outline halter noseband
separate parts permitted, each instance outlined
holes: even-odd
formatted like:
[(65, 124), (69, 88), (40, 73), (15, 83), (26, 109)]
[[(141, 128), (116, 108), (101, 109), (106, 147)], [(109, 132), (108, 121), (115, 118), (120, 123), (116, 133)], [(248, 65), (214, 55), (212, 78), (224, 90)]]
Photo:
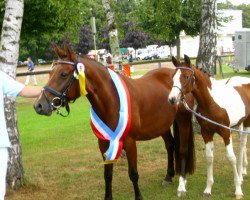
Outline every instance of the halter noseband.
[[(62, 93), (48, 86), (43, 87), (42, 91), (45, 97), (47, 102), (52, 110), (56, 110), (56, 113), (59, 114), (64, 117), (68, 116), (70, 112), (70, 110), (67, 99), (66, 100), (66, 95), (70, 88), (72, 84), (75, 79), (74, 75), (73, 74), (67, 84)], [(55, 66), (57, 64), (66, 64), (74, 66), (75, 64), (74, 62), (58, 60), (58, 61), (55, 62)], [(46, 93), (47, 91), (55, 96), (52, 100), (51, 102), (50, 102)], [(63, 115), (60, 111), (60, 108), (63, 106), (65, 106), (67, 113), (67, 115)]]
[[(183, 88), (184, 88), (188, 85), (191, 80), (192, 77), (194, 77), (194, 70), (192, 68), (188, 67), (176, 67), (176, 70), (181, 69), (188, 70), (192, 72), (192, 73), (187, 81), (184, 85)], [(179, 90), (181, 94), (181, 100), (180, 98), (181, 102), (185, 97), (185, 96), (181, 88), (175, 85), (173, 85), (173, 89), (174, 87), (178, 89), (179, 89)], [(194, 85), (194, 82), (193, 83)]]

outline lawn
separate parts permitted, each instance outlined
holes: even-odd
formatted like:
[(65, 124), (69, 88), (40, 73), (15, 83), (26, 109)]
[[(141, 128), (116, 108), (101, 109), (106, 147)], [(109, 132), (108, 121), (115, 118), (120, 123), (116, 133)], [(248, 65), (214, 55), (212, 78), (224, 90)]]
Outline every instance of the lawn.
[[(8, 190), (6, 200), (96, 200), (103, 199), (104, 193), (103, 165), (101, 155), (98, 149), (97, 140), (91, 130), (89, 123), (89, 104), (86, 98), (82, 97), (73, 104), (70, 104), (71, 111), (69, 116), (64, 118), (54, 113), (51, 117), (40, 116), (36, 114), (32, 106), (33, 100), (29, 100), (22, 98), (17, 98), (18, 125), (22, 143), (23, 155), (23, 163), (25, 171), (25, 183), (23, 187), (17, 191)], [(166, 154), (162, 140), (159, 138), (154, 140), (137, 143), (138, 147), (138, 168), (140, 177), (139, 183), (142, 194), (145, 200), (164, 200), (169, 199), (174, 200), (181, 199), (176, 197), (176, 192), (178, 184), (178, 177), (175, 177), (173, 184), (168, 187), (163, 187), (161, 184), (166, 172)], [(214, 171), (215, 182), (213, 188), (211, 200), (229, 200), (234, 199), (234, 187), (232, 170), (226, 156), (226, 152), (222, 139), (217, 135), (215, 135), (215, 148)], [(187, 194), (183, 199), (190, 199), (202, 200), (206, 182), (206, 164), (203, 139), (197, 133), (195, 138), (196, 158), (196, 172), (192, 175), (188, 175)], [(132, 184), (128, 178), (126, 158), (122, 158), (115, 164), (113, 182), (113, 194), (114, 200), (134, 200), (134, 195)], [(250, 199), (250, 179), (248, 175), (244, 181), (242, 189), (245, 195), (245, 199)], [(238, 155), (238, 136), (236, 132), (233, 135), (236, 155)], [(231, 73), (230, 68), (223, 69), (223, 73)], [(248, 72), (240, 72), (234, 75), (248, 75)]]

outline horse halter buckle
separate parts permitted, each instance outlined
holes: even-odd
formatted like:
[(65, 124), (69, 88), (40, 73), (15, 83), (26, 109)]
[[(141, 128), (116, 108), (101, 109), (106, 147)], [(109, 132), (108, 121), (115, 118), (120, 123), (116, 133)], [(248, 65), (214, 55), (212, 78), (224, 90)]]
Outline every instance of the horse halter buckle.
[(62, 99), (59, 97), (54, 97), (51, 102), (51, 106), (57, 110), (63, 105)]

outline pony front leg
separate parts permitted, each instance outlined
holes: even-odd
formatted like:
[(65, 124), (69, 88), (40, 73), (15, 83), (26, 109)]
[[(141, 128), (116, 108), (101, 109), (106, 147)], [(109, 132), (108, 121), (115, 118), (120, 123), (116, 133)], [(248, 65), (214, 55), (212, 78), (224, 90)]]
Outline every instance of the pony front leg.
[(127, 137), (124, 142), (124, 148), (126, 152), (128, 163), (128, 171), (129, 177), (133, 184), (135, 197), (135, 200), (141, 200), (143, 199), (140, 191), (138, 183), (139, 177), (139, 175), (137, 169), (137, 153), (136, 142), (134, 139)]
[[(241, 174), (239, 172), (239, 175), (243, 175), (242, 176), (242, 180), (244, 175), (247, 175), (247, 168), (248, 164), (247, 155), (247, 147), (246, 149), (247, 141), (247, 136), (249, 135), (242, 133), (240, 133), (240, 159), (241, 165), (239, 163), (239, 167), (240, 165), (241, 167), (240, 171), (241, 169)], [(245, 131), (250, 131), (250, 128), (245, 128)], [(242, 124), (241, 130), (243, 130), (243, 126)]]
[[(247, 149), (246, 146), (243, 152), (243, 167), (242, 172), (243, 176), (246, 176), (247, 174), (247, 168), (248, 164), (247, 155)], [(246, 138), (245, 137), (246, 140), (246, 144), (247, 142), (247, 136), (245, 136)]]
[(246, 151), (247, 151), (246, 147), (247, 141), (247, 134), (239, 133), (240, 141), (240, 151), (239, 156), (238, 171), (239, 177), (242, 182), (243, 180), (243, 175), (246, 175), (247, 171), (246, 169), (247, 167), (248, 162), (247, 161), (247, 156)]
[(232, 138), (230, 136), (230, 141), (228, 145), (226, 146), (227, 156), (229, 160), (230, 161), (233, 168), (234, 179), (235, 189), (235, 195), (236, 199), (242, 199), (243, 197), (243, 195), (241, 187), (241, 181), (237, 171), (237, 164), (236, 157), (233, 150)]
[(172, 184), (173, 180), (171, 179), (173, 178), (175, 173), (174, 164), (174, 144), (175, 146), (174, 142), (175, 142), (170, 130), (170, 128), (167, 133), (168, 134), (163, 135), (162, 137), (164, 141), (166, 150), (167, 150), (167, 161), (168, 159), (167, 166), (167, 173), (162, 183), (163, 186), (167, 186), (171, 184)]
[(105, 164), (104, 167), (104, 171), (105, 187), (105, 198), (103, 199), (108, 200), (112, 200), (112, 184), (113, 168), (113, 164)]
[(186, 190), (186, 185), (187, 181), (185, 177), (185, 176), (186, 160), (184, 159), (182, 159), (181, 164), (181, 173), (179, 179), (179, 185), (177, 191), (177, 196), (180, 197), (185, 196), (187, 191)]
[[(105, 188), (105, 196), (104, 200), (112, 200), (112, 186), (113, 170), (113, 164), (104, 164), (104, 172)], [(104, 161), (105, 161), (104, 152), (108, 149), (109, 143), (108, 141), (103, 141), (105, 140), (98, 139), (98, 143), (100, 151), (102, 155)]]
[(213, 141), (209, 141), (211, 142), (206, 143), (206, 153), (207, 169), (207, 182), (206, 189), (204, 191), (204, 195), (205, 197), (209, 197), (211, 194), (212, 187), (214, 182), (213, 173), (213, 168), (214, 152), (214, 145)]

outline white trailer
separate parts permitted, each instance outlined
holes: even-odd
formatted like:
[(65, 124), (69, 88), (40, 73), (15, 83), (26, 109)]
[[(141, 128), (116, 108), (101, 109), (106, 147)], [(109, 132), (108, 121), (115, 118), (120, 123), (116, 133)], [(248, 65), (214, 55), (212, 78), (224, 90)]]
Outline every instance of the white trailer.
[(249, 71), (250, 71), (250, 29), (245, 28), (241, 30), (235, 32), (234, 42), (235, 52), (235, 58), (234, 67), (239, 69), (245, 69)]

